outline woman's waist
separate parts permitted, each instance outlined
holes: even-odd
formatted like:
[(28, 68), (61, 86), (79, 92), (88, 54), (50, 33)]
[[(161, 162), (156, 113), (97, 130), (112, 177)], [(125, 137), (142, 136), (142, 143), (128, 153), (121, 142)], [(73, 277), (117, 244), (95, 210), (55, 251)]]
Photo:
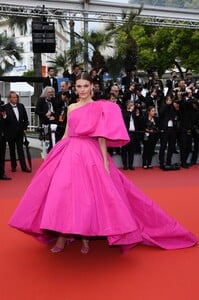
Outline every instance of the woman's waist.
[(91, 141), (95, 141), (98, 139), (94, 137), (85, 136), (81, 135), (70, 134), (67, 136), (71, 139), (87, 140)]
[(70, 138), (74, 138), (87, 139), (94, 139), (92, 137), (80, 135), (73, 134), (69, 134), (68, 137)]

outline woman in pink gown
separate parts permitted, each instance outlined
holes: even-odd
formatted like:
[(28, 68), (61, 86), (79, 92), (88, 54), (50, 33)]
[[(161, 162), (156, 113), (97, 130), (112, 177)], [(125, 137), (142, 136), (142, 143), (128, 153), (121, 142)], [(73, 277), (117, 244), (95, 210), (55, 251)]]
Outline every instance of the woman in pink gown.
[(63, 139), (54, 146), (32, 180), (16, 210), (9, 221), (9, 225), (34, 236), (40, 240), (48, 242), (57, 237), (56, 245), (50, 251), (59, 252), (63, 250), (66, 243), (70, 241), (71, 237), (77, 235), (82, 237), (81, 253), (89, 253), (89, 237), (100, 236), (106, 237), (109, 245), (119, 245), (124, 251), (139, 243), (160, 247), (164, 249), (176, 249), (190, 247), (197, 243), (197, 238), (169, 216), (156, 204), (144, 194), (117, 169), (107, 151), (107, 147), (121, 147), (129, 141), (128, 135), (123, 122), (121, 112), (118, 106), (108, 101), (102, 100), (94, 102), (91, 97), (92, 83), (87, 73), (83, 72), (76, 82), (76, 90), (79, 96), (79, 102), (71, 105), (68, 112), (68, 124)]

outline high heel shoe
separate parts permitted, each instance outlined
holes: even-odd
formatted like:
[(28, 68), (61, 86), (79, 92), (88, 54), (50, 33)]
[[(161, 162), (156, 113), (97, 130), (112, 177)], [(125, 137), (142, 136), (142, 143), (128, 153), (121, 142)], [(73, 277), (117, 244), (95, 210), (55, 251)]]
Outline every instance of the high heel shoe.
[(63, 251), (65, 247), (65, 244), (64, 247), (60, 247), (55, 245), (56, 246), (54, 246), (49, 250), (53, 253), (58, 253)]
[(89, 241), (87, 240), (83, 240), (82, 242), (81, 253), (84, 254), (88, 254), (90, 250), (89, 243)]
[(70, 244), (71, 240), (70, 238), (67, 238), (65, 242), (62, 247), (55, 245), (49, 250), (53, 253), (58, 253), (63, 251), (66, 245), (67, 246)]

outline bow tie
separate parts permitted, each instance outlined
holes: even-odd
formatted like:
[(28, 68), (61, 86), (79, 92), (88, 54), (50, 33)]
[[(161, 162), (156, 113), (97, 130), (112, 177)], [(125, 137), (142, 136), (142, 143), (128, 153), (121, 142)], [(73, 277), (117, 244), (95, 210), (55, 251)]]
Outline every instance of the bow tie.
[(18, 106), (16, 105), (12, 105), (12, 108), (16, 108)]

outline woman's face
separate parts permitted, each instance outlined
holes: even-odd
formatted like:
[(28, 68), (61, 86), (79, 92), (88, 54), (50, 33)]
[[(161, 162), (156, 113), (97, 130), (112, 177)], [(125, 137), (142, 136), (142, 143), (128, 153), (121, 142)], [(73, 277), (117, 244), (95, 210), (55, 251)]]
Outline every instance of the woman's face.
[(76, 82), (76, 91), (79, 96), (79, 99), (82, 100), (86, 100), (91, 98), (92, 84), (87, 80), (82, 79), (78, 79)]
[(172, 104), (172, 100), (170, 96), (169, 95), (166, 99), (166, 104), (168, 105)]
[(50, 88), (47, 92), (47, 98), (50, 99), (54, 96), (53, 90), (51, 89)]
[(155, 114), (155, 108), (151, 108), (153, 109), (149, 110), (148, 114), (151, 116), (154, 116)]
[(134, 103), (131, 103), (127, 105), (127, 110), (131, 112), (133, 111), (135, 106)]

